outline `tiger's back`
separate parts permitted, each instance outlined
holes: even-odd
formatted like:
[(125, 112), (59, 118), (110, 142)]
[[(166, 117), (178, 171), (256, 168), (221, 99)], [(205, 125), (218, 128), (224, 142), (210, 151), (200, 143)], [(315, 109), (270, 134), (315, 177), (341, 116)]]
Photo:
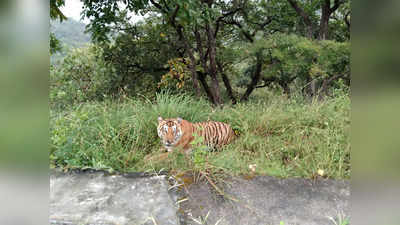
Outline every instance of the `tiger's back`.
[(194, 123), (193, 125), (196, 133), (204, 138), (204, 144), (205, 144), (211, 147), (220, 147), (224, 145), (228, 144), (232, 141), (233, 141), (236, 136), (230, 125), (222, 122), (210, 121), (206, 121), (208, 122), (204, 122)]

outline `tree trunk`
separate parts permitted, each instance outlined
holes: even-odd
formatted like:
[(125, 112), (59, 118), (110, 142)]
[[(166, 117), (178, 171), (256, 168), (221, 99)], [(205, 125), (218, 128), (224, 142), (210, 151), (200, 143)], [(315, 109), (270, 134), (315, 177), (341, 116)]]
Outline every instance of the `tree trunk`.
[(345, 2), (347, 1), (343, 0), (334, 0), (334, 4), (331, 8), (331, 0), (323, 0), (325, 1), (321, 2), (321, 11), (322, 11), (320, 20), (319, 35), (319, 39), (322, 40), (328, 39), (329, 25), (329, 20), (332, 14), (333, 13)]
[(322, 12), (320, 20), (319, 35), (319, 40), (326, 40), (328, 35), (329, 21), (331, 13), (330, 8), (330, 1), (326, 2), (326, 0), (324, 4), (323, 2), (321, 8)]
[(209, 56), (210, 64), (209, 73), (211, 77), (214, 96), (214, 100), (217, 104), (217, 105), (221, 104), (219, 85), (219, 83), (217, 78), (216, 57), (216, 41), (214, 36), (214, 32), (209, 24), (207, 24), (206, 27), (207, 34), (208, 40), (209, 52)]
[(215, 105), (217, 105), (217, 102), (216, 104), (215, 99), (213, 93), (209, 87), (205, 79), (206, 75), (204, 73), (198, 72), (196, 73), (198, 73), (198, 77), (204, 89), (204, 91), (205, 91), (210, 102), (214, 104)]
[[(207, 57), (208, 53), (204, 54), (203, 50), (203, 46), (201, 36), (196, 27), (194, 32), (197, 44), (197, 48), (200, 56), (200, 61), (204, 71), (204, 73), (209, 74), (210, 74), (210, 70), (207, 65)], [(206, 80), (205, 79), (206, 75), (200, 72), (198, 74), (200, 75), (199, 78), (202, 85), (210, 101), (211, 102), (215, 105), (219, 105), (218, 104), (215, 100), (216, 100), (215, 94), (213, 90), (209, 88), (209, 87)]]
[(296, 0), (288, 0), (288, 1), (292, 7), (296, 12), (302, 19), (303, 21), (306, 26), (306, 34), (307, 38), (312, 39), (313, 39), (313, 27), (311, 19), (309, 17), (305, 11), (298, 5)]
[(255, 88), (260, 79), (261, 75), (262, 67), (262, 57), (260, 52), (258, 53), (257, 54), (257, 60), (255, 73), (253, 74), (251, 83), (248, 86), (246, 91), (243, 96), (242, 95), (241, 101), (247, 101), (250, 95)]
[(288, 96), (290, 96), (291, 93), (288, 83), (284, 81), (280, 81), (279, 84), (282, 88), (283, 89), (283, 93), (287, 95)]
[(228, 95), (230, 98), (232, 102), (232, 105), (234, 105), (238, 102), (237, 101), (233, 93), (231, 85), (229, 79), (223, 71), (223, 69), (221, 63), (217, 61), (217, 66), (218, 64), (219, 71), (222, 77), (222, 79), (226, 88)]

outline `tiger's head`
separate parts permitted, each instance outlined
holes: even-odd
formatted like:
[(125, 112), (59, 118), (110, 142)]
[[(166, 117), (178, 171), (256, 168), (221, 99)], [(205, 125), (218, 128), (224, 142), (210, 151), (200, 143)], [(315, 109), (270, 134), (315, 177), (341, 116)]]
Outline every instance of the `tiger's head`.
[(159, 122), (158, 126), (157, 131), (162, 143), (168, 150), (169, 151), (178, 143), (181, 138), (183, 133), (181, 128), (182, 118), (170, 119), (165, 119), (165, 121), (162, 117), (158, 117), (158, 122)]

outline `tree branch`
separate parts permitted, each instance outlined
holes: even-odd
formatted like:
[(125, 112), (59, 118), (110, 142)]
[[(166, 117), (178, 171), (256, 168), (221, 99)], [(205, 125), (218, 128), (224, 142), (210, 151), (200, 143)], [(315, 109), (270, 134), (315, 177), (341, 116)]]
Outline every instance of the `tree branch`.
[(267, 78), (264, 78), (262, 79), (264, 83), (265, 84), (257, 86), (254, 88), (261, 88), (269, 86), (272, 82), (276, 82), (277, 80), (277, 78), (275, 77), (271, 77)]
[(350, 21), (348, 17), (349, 17), (350, 13), (350, 11), (349, 11), (345, 14), (344, 19), (344, 20), (349, 29), (350, 29)]
[(260, 31), (262, 29), (273, 21), (272, 18), (268, 18), (264, 23), (260, 23), (249, 21), (248, 22), (255, 25), (259, 26)]
[[(330, 14), (331, 13), (337, 10), (341, 4), (342, 5), (345, 1), (346, 0), (336, 0), (334, 1), (334, 5), (331, 9), (330, 7)], [(329, 5), (330, 6), (330, 2)]]
[(161, 5), (153, 0), (150, 0), (151, 3), (157, 8), (161, 11), (166, 14), (168, 13)]
[(252, 35), (250, 34), (246, 31), (244, 31), (242, 25), (238, 22), (234, 20), (230, 21), (223, 21), (224, 23), (237, 26), (239, 28), (240, 28), (241, 31), (244, 35), (250, 42), (254, 42), (253, 36), (254, 36), (254, 34)]
[(129, 68), (136, 68), (143, 72), (168, 72), (168, 69), (164, 68), (146, 68), (138, 64), (131, 64), (126, 66)]
[(233, 15), (239, 11), (243, 9), (240, 7), (238, 8), (236, 8), (236, 9), (221, 15), (221, 16), (217, 18), (216, 23), (216, 27), (214, 35), (214, 37), (216, 37), (219, 30), (220, 24), (220, 22), (222, 22), (224, 18), (228, 17), (229, 16)]
[(305, 23), (309, 26), (313, 25), (312, 24), (311, 20), (304, 10), (297, 4), (297, 1), (293, 0), (288, 0), (288, 1), (293, 8), (295, 9), (296, 13), (302, 17)]

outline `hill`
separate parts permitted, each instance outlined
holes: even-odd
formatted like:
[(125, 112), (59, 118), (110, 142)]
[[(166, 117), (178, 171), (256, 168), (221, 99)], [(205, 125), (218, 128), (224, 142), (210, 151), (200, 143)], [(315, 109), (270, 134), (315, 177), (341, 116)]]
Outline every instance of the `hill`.
[(80, 47), (91, 41), (90, 34), (85, 33), (85, 24), (81, 22), (75, 20), (71, 18), (67, 19), (69, 20), (64, 21), (61, 23), (58, 21), (50, 21), (50, 31), (54, 33), (58, 40), (59, 39), (64, 44), (71, 47)]
[(86, 44), (91, 42), (90, 34), (85, 33), (85, 24), (81, 22), (75, 20), (71, 18), (67, 18), (69, 19), (62, 22), (56, 21), (50, 21), (50, 32), (53, 32), (55, 34), (56, 38), (60, 40), (63, 47), (62, 51), (52, 55), (51, 54), (50, 61), (51, 64), (56, 64), (65, 56), (68, 49), (71, 48), (75, 48), (84, 46)]

